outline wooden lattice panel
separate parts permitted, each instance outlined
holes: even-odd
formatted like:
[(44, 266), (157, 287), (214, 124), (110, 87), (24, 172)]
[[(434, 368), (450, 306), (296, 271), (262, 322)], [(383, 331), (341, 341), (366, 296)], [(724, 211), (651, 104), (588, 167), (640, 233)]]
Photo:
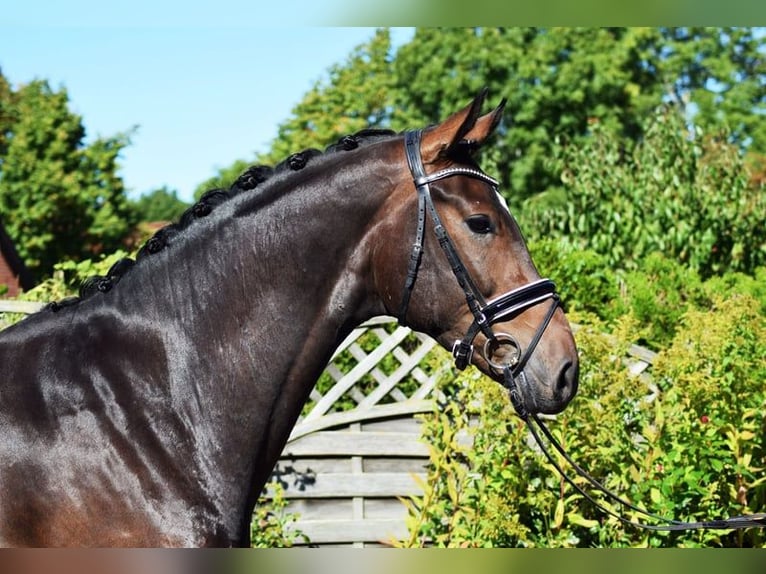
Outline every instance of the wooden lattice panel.
[(330, 414), (357, 409), (364, 410), (379, 406), (424, 399), (429, 396), (436, 382), (436, 369), (425, 360), (436, 344), (433, 339), (402, 326), (397, 326), (391, 317), (379, 317), (368, 322), (353, 331), (337, 349), (320, 380), (310, 395), (310, 401), (299, 424), (308, 424)]

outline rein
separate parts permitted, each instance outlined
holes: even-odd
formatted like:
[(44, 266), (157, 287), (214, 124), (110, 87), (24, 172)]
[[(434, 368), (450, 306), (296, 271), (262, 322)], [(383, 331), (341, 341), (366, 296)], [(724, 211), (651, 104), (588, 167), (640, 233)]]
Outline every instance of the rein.
[[(730, 530), (754, 527), (766, 527), (766, 513), (759, 513), (705, 521), (696, 521), (684, 522), (656, 515), (631, 503), (608, 489), (575, 462), (571, 458), (545, 425), (535, 414), (531, 414), (523, 416), (519, 413), (542, 451), (561, 476), (577, 491), (601, 511), (617, 519), (622, 523), (635, 527), (653, 531), (719, 530)], [(554, 458), (535, 429), (535, 424), (542, 431), (548, 441), (576, 472), (579, 476), (583, 478), (595, 489), (601, 492), (609, 499), (645, 517), (661, 523), (655, 525), (638, 522), (625, 517), (599, 503), (594, 497), (578, 485), (574, 481)]]
[[(462, 261), (436, 209), (431, 196), (430, 184), (449, 177), (461, 175), (486, 182), (497, 192), (498, 182), (481, 171), (465, 167), (451, 167), (426, 175), (420, 152), (421, 130), (405, 132), (405, 152), (418, 196), (418, 215), (416, 235), (410, 255), (407, 274), (397, 318), (401, 324), (405, 324), (408, 307), (422, 257), (427, 213), (432, 217), (436, 237), (449, 262), (453, 273), (464, 293), (468, 307), (474, 319), (463, 338), (455, 342), (452, 352), (456, 367), (461, 370), (469, 364), (474, 352), (473, 340), (481, 332), (487, 339), (482, 352), (491, 369), (503, 375), (503, 386), (508, 389), (514, 409), (527, 426), (542, 452), (559, 473), (572, 487), (600, 510), (625, 524), (652, 531), (673, 531), (711, 529), (727, 530), (754, 527), (766, 527), (766, 513), (761, 513), (714, 520), (685, 522), (658, 516), (639, 507), (612, 492), (571, 459), (564, 449), (537, 415), (528, 411), (518, 383), (526, 384), (524, 368), (561, 302), (551, 279), (541, 279), (505, 293), (487, 302), (479, 291)], [(508, 320), (527, 309), (550, 299), (552, 304), (523, 354), (520, 344), (509, 334), (493, 332), (492, 325), (503, 320)], [(604, 506), (575, 482), (556, 461), (535, 427), (539, 428), (549, 443), (590, 486), (604, 494), (608, 499), (661, 524), (646, 524), (629, 519)], [(516, 352), (506, 364), (492, 362), (493, 353), (503, 345), (512, 346)]]

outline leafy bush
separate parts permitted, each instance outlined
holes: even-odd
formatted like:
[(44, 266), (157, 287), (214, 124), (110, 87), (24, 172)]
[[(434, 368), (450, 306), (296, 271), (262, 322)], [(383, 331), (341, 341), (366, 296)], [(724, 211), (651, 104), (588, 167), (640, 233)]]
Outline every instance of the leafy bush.
[(65, 261), (54, 265), (52, 276), (42, 281), (29, 291), (21, 295), (19, 299), (30, 301), (48, 302), (62, 299), (77, 294), (83, 281), (94, 275), (105, 275), (111, 267), (119, 260), (129, 255), (126, 251), (118, 250), (112, 254), (96, 259), (86, 259), (78, 262), (72, 261)]
[(758, 267), (750, 274), (732, 271), (703, 280), (697, 272), (658, 252), (650, 253), (637, 264), (637, 268), (628, 271), (617, 269), (606, 257), (590, 249), (578, 246), (565, 238), (531, 241), (529, 247), (541, 274), (554, 280), (566, 308), (579, 314), (593, 316), (608, 324), (628, 313), (636, 320), (634, 342), (656, 350), (662, 349), (672, 341), (682, 315), (690, 309), (709, 310), (716, 298), (738, 295), (750, 295), (760, 313), (766, 314), (766, 267)]
[[(94, 275), (103, 275), (120, 259), (129, 255), (126, 251), (118, 250), (112, 254), (98, 259), (87, 259), (79, 262), (67, 261), (54, 265), (52, 275), (39, 283), (32, 289), (19, 295), (16, 299), (44, 303), (60, 300), (78, 293), (80, 286), (85, 279)], [(21, 320), (27, 315), (18, 313), (3, 314), (3, 324), (9, 325)]]
[(657, 112), (648, 122), (643, 140), (632, 150), (626, 149), (626, 141), (597, 122), (591, 124), (591, 135), (582, 146), (558, 145), (554, 159), (566, 192), (564, 201), (557, 204), (531, 201), (522, 214), (522, 226), (533, 239), (543, 237), (565, 237), (604, 256), (613, 268), (635, 269), (647, 255), (657, 251), (705, 277), (730, 271), (750, 272), (766, 263), (766, 228), (763, 224), (763, 215), (766, 211), (766, 196), (761, 189), (749, 186), (747, 169), (737, 147), (727, 144), (727, 133), (705, 135), (696, 130), (691, 136), (681, 114), (671, 107)]
[(580, 247), (564, 238), (559, 239), (543, 239), (529, 243), (529, 251), (534, 254), (535, 264), (542, 275), (553, 280), (564, 304), (568, 309), (590, 313), (606, 320), (615, 317), (615, 302), (620, 296), (620, 279), (618, 274), (612, 267), (607, 258), (589, 249)]
[(623, 275), (623, 286), (621, 296), (616, 305), (621, 314), (631, 313), (637, 322), (638, 333), (635, 338), (635, 342), (656, 350), (663, 348), (672, 340), (681, 317), (690, 307), (709, 308), (709, 302), (703, 293), (701, 281), (697, 273), (658, 253), (651, 253), (642, 261), (640, 270), (629, 271)]
[[(622, 361), (636, 328), (636, 320), (628, 315), (615, 322), (613, 335), (604, 335), (601, 323), (580, 329), (577, 336), (581, 359), (581, 391), (573, 404), (549, 423), (553, 433), (576, 460), (611, 489), (655, 513), (682, 520), (710, 519), (766, 510), (766, 388), (766, 319), (751, 296), (716, 298), (708, 312), (691, 309), (684, 313), (670, 347), (659, 355), (651, 371), (651, 380), (632, 376)], [(443, 382), (444, 401), (437, 412), (424, 418), (424, 438), (432, 452), (423, 496), (408, 500), (410, 537), (403, 545), (472, 546), (765, 546), (766, 540), (761, 530), (738, 531), (649, 532), (629, 527), (600, 512), (569, 487), (540, 453), (530, 447), (528, 434), (500, 386), (469, 370)]]
[(766, 267), (761, 266), (755, 269), (751, 274), (747, 274), (739, 272), (731, 272), (718, 276), (712, 277), (703, 283), (702, 288), (705, 296), (711, 299), (717, 296), (723, 298), (728, 297), (734, 294), (741, 294), (750, 296), (756, 303), (756, 307), (762, 315), (766, 315)]
[(290, 526), (298, 520), (299, 515), (286, 512), (287, 501), (284, 497), (284, 489), (277, 481), (270, 485), (272, 489), (272, 498), (262, 496), (256, 505), (250, 527), (251, 539), (251, 547), (264, 548), (288, 548), (299, 542), (309, 543), (308, 537), (298, 529)]

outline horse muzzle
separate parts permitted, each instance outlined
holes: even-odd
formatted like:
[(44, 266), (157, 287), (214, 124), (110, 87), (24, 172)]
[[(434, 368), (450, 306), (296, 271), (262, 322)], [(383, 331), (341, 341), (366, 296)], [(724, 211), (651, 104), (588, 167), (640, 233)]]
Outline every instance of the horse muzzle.
[[(489, 325), (482, 329), (475, 321), (463, 340), (456, 342), (453, 351), (458, 369), (465, 365), (466, 351), (468, 360), (473, 359), (473, 338), (480, 330), (486, 338), (480, 352), (482, 361), (491, 375), (508, 389), (513, 405), (523, 419), (530, 413), (552, 414), (563, 410), (577, 392), (579, 367), (576, 349), (570, 331), (553, 333), (548, 328), (560, 305), (553, 283), (548, 280), (540, 280), (508, 293), (487, 304), (486, 308), (491, 311)], [(548, 300), (550, 305), (529, 341), (523, 346), (516, 337), (504, 332), (496, 332), (492, 326), (498, 322), (510, 320), (524, 311)], [(546, 335), (545, 345), (539, 345)]]

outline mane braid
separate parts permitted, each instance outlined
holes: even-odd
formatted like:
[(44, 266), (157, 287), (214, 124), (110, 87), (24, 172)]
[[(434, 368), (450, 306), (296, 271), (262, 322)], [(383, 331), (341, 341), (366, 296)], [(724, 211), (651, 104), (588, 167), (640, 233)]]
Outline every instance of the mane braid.
[(105, 276), (97, 275), (89, 277), (82, 282), (77, 296), (72, 296), (56, 301), (51, 302), (43, 309), (53, 312), (57, 312), (64, 308), (74, 305), (99, 293), (107, 293), (120, 281), (123, 276), (144, 259), (169, 247), (179, 235), (197, 220), (208, 216), (216, 207), (241, 193), (251, 192), (269, 180), (275, 175), (302, 170), (316, 157), (355, 149), (397, 135), (393, 130), (373, 128), (365, 128), (355, 133), (341, 137), (337, 142), (326, 147), (324, 152), (314, 148), (310, 148), (290, 155), (274, 167), (266, 165), (254, 165), (247, 168), (231, 185), (228, 189), (216, 188), (205, 192), (200, 199), (183, 213), (177, 223), (171, 223), (160, 229), (138, 250), (135, 261), (128, 257), (118, 260), (109, 270)]

